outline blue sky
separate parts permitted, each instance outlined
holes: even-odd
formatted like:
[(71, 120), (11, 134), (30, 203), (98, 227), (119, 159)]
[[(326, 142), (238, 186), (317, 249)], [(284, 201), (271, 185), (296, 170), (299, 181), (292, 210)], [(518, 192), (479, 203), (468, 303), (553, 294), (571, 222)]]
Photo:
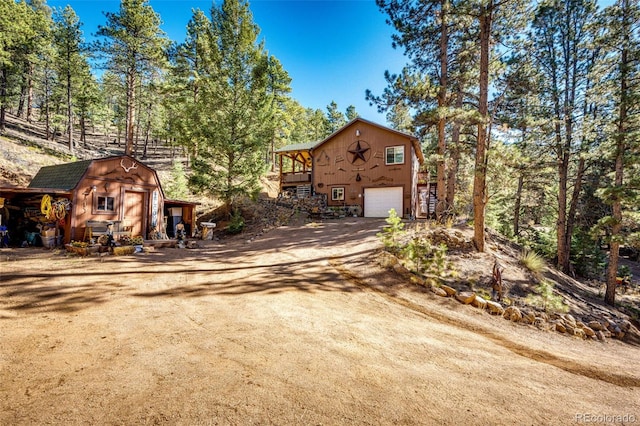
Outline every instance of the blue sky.
[[(292, 96), (303, 106), (326, 111), (326, 106), (334, 100), (343, 113), (349, 105), (354, 105), (361, 117), (382, 124), (386, 123), (385, 115), (376, 113), (376, 107), (370, 107), (365, 99), (365, 90), (370, 89), (375, 94), (381, 94), (386, 85), (384, 78), (385, 69), (397, 74), (406, 62), (401, 50), (394, 50), (391, 46), (392, 28), (385, 23), (385, 16), (377, 7), (374, 0), (252, 0), (250, 6), (254, 21), (261, 28), (260, 39), (264, 39), (266, 49), (282, 63), (292, 79)], [(212, 4), (211, 0), (203, 1), (150, 0), (150, 4), (163, 20), (162, 28), (173, 41), (182, 41), (185, 36), (187, 23), (192, 15), (192, 9), (197, 8), (208, 13)], [(105, 23), (104, 11), (118, 11), (120, 1), (65, 0), (47, 0), (48, 6), (64, 8), (68, 3), (80, 18), (85, 37), (88, 41), (96, 31), (98, 26)]]

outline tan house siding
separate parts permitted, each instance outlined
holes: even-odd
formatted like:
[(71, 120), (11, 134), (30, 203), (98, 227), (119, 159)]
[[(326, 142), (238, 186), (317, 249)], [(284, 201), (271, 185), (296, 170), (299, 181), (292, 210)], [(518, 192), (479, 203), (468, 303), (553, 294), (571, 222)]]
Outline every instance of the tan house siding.
[[(365, 188), (386, 187), (403, 187), (403, 212), (397, 212), (406, 215), (413, 214), (417, 198), (417, 171), (420, 164), (414, 146), (415, 140), (409, 136), (365, 121), (356, 119), (313, 149), (313, 182), (315, 194), (326, 194), (328, 206), (358, 206), (363, 209)], [(391, 164), (387, 163), (387, 149), (394, 147), (403, 153), (403, 161)], [(336, 200), (332, 198), (334, 188), (344, 188), (344, 200)]]
[[(132, 228), (132, 234), (146, 236), (150, 225), (149, 220), (151, 213), (151, 203), (153, 191), (158, 191), (159, 205), (155, 207), (158, 212), (157, 217), (162, 220), (162, 196), (156, 172), (128, 157), (115, 157), (102, 160), (93, 161), (85, 173), (80, 183), (75, 189), (74, 198), (76, 202), (75, 215), (72, 215), (69, 223), (71, 239), (82, 240), (87, 220), (121, 221)], [(103, 205), (107, 202), (113, 201), (113, 205)]]

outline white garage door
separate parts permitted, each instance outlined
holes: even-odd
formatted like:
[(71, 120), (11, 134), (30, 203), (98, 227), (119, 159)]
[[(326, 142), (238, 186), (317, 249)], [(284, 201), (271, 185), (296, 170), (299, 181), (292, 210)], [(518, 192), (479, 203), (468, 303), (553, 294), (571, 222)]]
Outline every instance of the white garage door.
[(389, 209), (395, 209), (398, 216), (403, 216), (403, 187), (385, 187), (383, 188), (365, 188), (364, 213), (364, 217), (389, 217)]

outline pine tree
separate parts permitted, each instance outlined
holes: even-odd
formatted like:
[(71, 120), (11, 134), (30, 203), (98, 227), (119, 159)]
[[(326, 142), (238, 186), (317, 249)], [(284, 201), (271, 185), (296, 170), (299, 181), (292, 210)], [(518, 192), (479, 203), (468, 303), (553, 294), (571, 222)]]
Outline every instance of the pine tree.
[(166, 49), (168, 48), (168, 41), (160, 27), (161, 20), (158, 14), (152, 9), (147, 0), (122, 0), (118, 13), (105, 12), (107, 20), (106, 24), (98, 28), (97, 35), (105, 39), (101, 42), (97, 42), (95, 47), (107, 60), (107, 68), (116, 75), (121, 76), (124, 81), (126, 92), (125, 154), (133, 156), (134, 139), (135, 135), (137, 98), (141, 82), (141, 74), (164, 65)]
[(605, 148), (608, 149), (613, 167), (613, 180), (609, 186), (603, 188), (602, 195), (605, 202), (611, 206), (611, 215), (603, 219), (604, 223), (609, 224), (610, 246), (605, 302), (610, 305), (615, 305), (615, 292), (617, 284), (619, 250), (621, 243), (629, 237), (628, 232), (624, 230), (625, 210), (636, 213), (640, 191), (636, 185), (637, 175), (628, 175), (629, 170), (638, 164), (640, 145), (637, 135), (640, 130), (640, 52), (640, 37), (637, 26), (640, 21), (640, 6), (637, 0), (620, 0), (600, 13), (600, 22), (605, 22), (604, 33), (599, 41), (607, 54), (600, 58), (600, 67), (606, 71), (605, 78), (599, 80), (602, 87), (610, 95), (604, 98), (610, 101), (601, 105), (610, 121), (611, 134)]
[(81, 85), (82, 68), (86, 63), (86, 59), (82, 57), (84, 52), (81, 25), (79, 19), (72, 8), (67, 5), (64, 10), (54, 12), (53, 40), (57, 51), (56, 60), (60, 84), (65, 87), (67, 116), (68, 146), (69, 152), (74, 155), (73, 130), (74, 119), (73, 106), (73, 100), (75, 93), (75, 88)]
[[(578, 137), (582, 124), (584, 101), (589, 83), (588, 77), (589, 69), (593, 63), (593, 56), (590, 51), (590, 45), (593, 35), (589, 30), (596, 8), (592, 0), (579, 0), (564, 2), (549, 0), (539, 4), (532, 27), (533, 31), (532, 38), (534, 45), (536, 65), (543, 75), (540, 92), (542, 109), (539, 116), (551, 117), (548, 126), (548, 144), (556, 156), (558, 177), (557, 258), (557, 266), (564, 271), (569, 272), (571, 242), (577, 205), (581, 188), (584, 163), (572, 164), (578, 153), (585, 148)], [(575, 176), (571, 176), (571, 171), (575, 169)], [(573, 193), (568, 192), (573, 185)]]
[(328, 126), (329, 133), (332, 133), (336, 131), (347, 123), (347, 119), (343, 113), (339, 111), (337, 103), (333, 100), (326, 108), (326, 115)]
[(237, 196), (255, 193), (259, 188), (259, 178), (265, 170), (263, 157), (269, 146), (279, 118), (275, 112), (289, 84), (288, 76), (277, 61), (266, 52), (262, 43), (257, 42), (259, 30), (253, 21), (247, 2), (235, 0), (225, 0), (220, 7), (212, 7), (210, 28), (203, 25), (196, 38), (205, 38), (207, 49), (198, 54), (198, 62), (202, 64), (197, 87), (198, 94), (194, 106), (195, 134), (200, 144), (197, 157), (193, 163), (193, 173), (189, 183), (197, 190), (218, 196), (230, 206)]
[(351, 121), (358, 117), (358, 114), (354, 105), (349, 105), (346, 110), (345, 112), (345, 116), (347, 121)]
[(18, 115), (23, 115), (26, 109), (27, 119), (31, 120), (31, 104), (34, 72), (37, 64), (43, 59), (42, 54), (49, 44), (49, 24), (48, 7), (40, 2), (34, 1), (28, 3), (24, 1), (0, 0), (0, 131), (4, 130), (6, 122), (6, 111), (15, 99), (15, 93), (19, 93), (18, 104)]

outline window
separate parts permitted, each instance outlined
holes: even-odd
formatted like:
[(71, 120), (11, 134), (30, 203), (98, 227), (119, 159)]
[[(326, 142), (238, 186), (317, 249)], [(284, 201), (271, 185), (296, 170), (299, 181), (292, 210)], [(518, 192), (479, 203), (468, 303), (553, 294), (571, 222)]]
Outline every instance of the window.
[(115, 199), (114, 197), (104, 196), (97, 196), (97, 211), (106, 212), (111, 212), (115, 211)]
[(332, 192), (331, 197), (332, 201), (343, 201), (345, 198), (344, 193), (345, 195), (344, 187), (334, 187), (336, 188), (332, 188)]
[(387, 165), (396, 164), (404, 164), (404, 146), (394, 146), (385, 148), (385, 156)]

